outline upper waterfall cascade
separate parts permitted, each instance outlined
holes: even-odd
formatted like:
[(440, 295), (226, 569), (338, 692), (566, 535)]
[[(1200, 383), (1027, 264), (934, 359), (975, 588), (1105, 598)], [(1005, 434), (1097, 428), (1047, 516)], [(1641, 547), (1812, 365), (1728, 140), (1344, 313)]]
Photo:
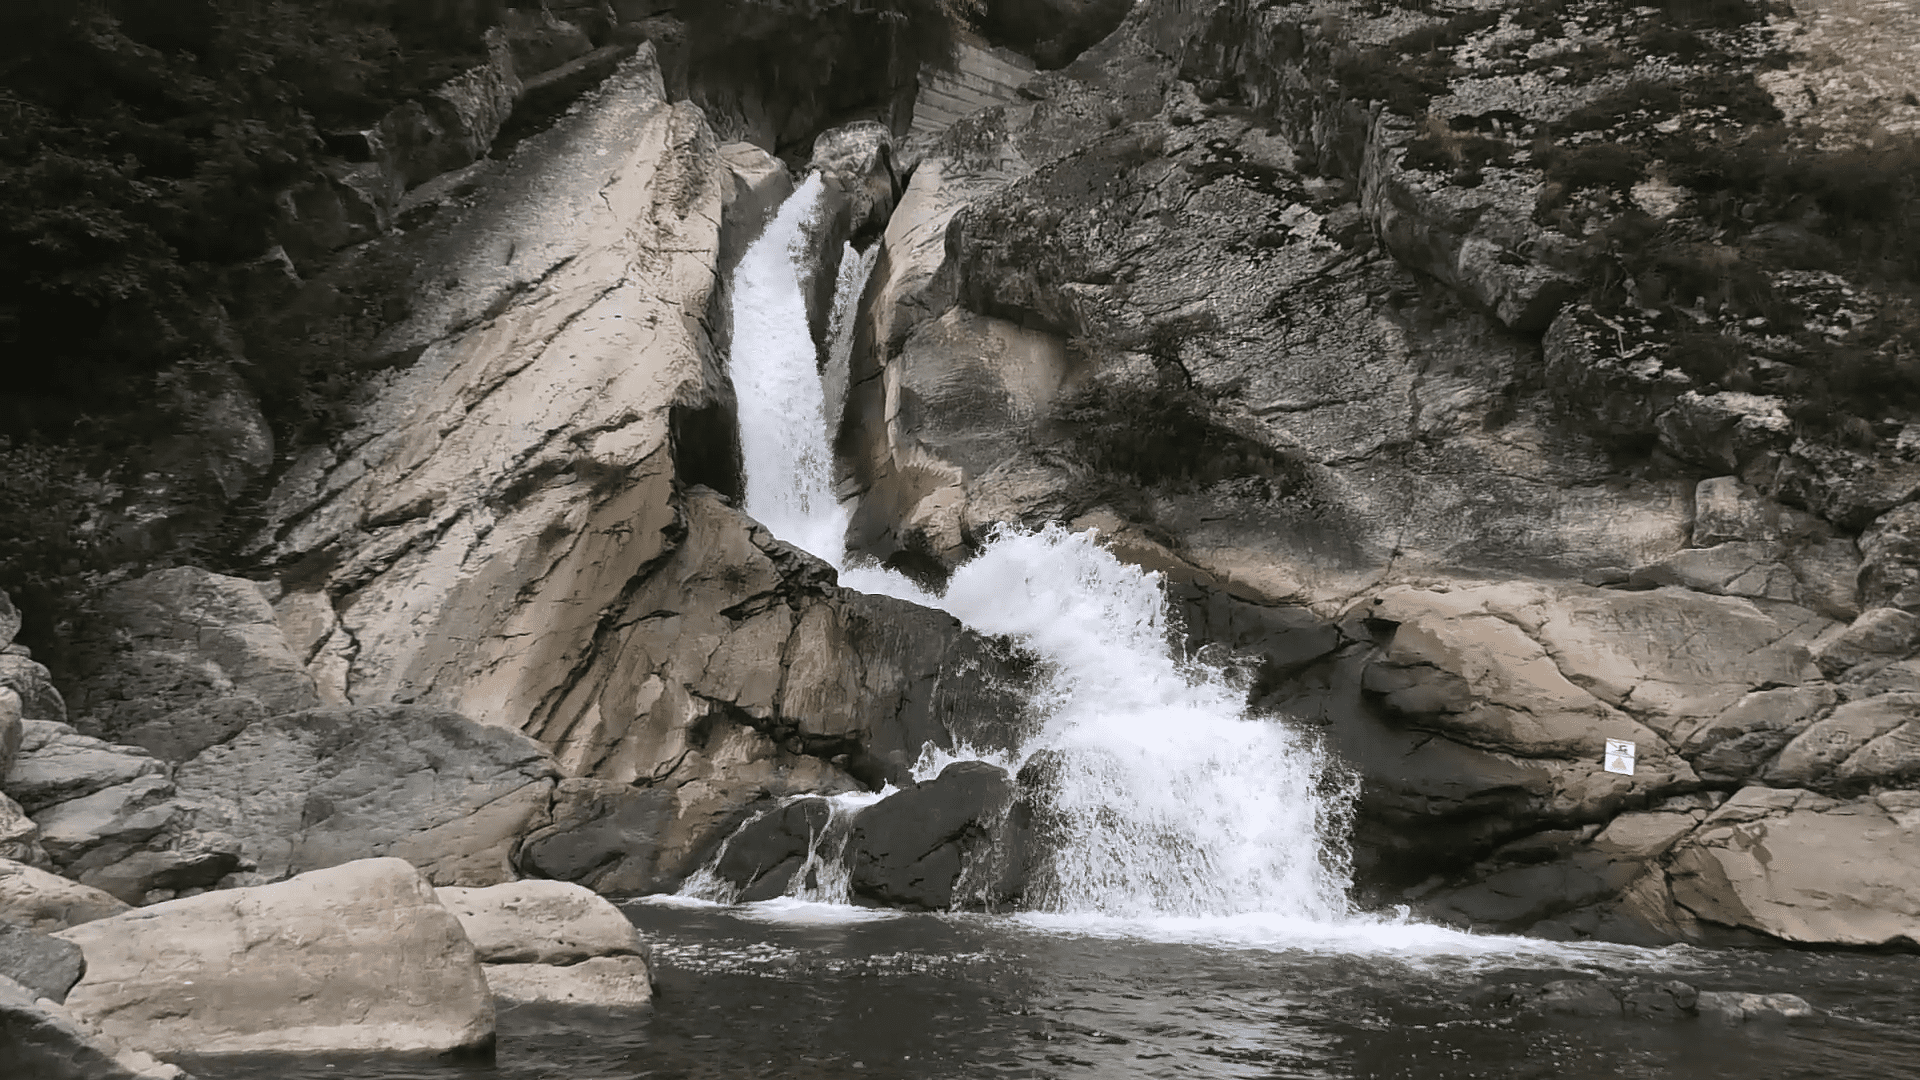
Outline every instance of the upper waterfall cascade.
[[(800, 289), (808, 226), (820, 206), (824, 185), (816, 175), (802, 184), (742, 260), (733, 289), (735, 379), (746, 472), (746, 510), (778, 536), (835, 565), (847, 586), (944, 608), (977, 632), (1008, 636), (1042, 658), (1044, 676), (1032, 702), (1038, 732), (1000, 764), (1012, 771), (1042, 752), (1048, 753), (1047, 858), (1028, 887), (1029, 908), (1123, 916), (1213, 916), (1257, 913), (1316, 921), (1332, 921), (1348, 912), (1345, 834), (1353, 793), (1310, 740), (1278, 721), (1247, 716), (1244, 695), (1219, 668), (1184, 658), (1172, 643), (1159, 576), (1121, 562), (1090, 533), (1074, 534), (1055, 526), (1032, 532), (1004, 529), (934, 597), (891, 570), (850, 565), (844, 542), (849, 515), (833, 496), (827, 401)], [(872, 259), (849, 255), (842, 263), (828, 378), (844, 386), (845, 341)], [(930, 752), (923, 762), (923, 777), (954, 755)]]

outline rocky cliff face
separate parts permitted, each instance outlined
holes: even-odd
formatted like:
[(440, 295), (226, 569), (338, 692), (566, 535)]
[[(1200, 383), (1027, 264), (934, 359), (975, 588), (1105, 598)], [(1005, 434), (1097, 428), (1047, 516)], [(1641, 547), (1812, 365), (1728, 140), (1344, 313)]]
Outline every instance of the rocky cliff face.
[[(926, 149), (896, 212), (866, 298), (839, 447), (849, 485), (860, 492), (852, 541), (890, 564), (933, 578), (969, 556), (994, 524), (1066, 521), (1102, 529), (1117, 552), (1166, 574), (1193, 643), (1224, 643), (1257, 671), (1256, 699), (1319, 724), (1366, 777), (1358, 845), (1372, 893), (1475, 925), (1644, 940), (1716, 940), (1740, 933), (1876, 944), (1914, 938), (1912, 918), (1837, 914), (1817, 932), (1766, 912), (1845, 909), (1792, 874), (1860, 873), (1859, 889), (1897, 893), (1899, 870), (1844, 854), (1855, 846), (1909, 852), (1917, 837), (1905, 821), (1908, 624), (1897, 567), (1911, 491), (1902, 362), (1911, 279), (1863, 236), (1850, 197), (1800, 178), (1843, 167), (1898, 169), (1904, 151), (1859, 149), (1857, 132), (1772, 106), (1795, 24), (1749, 11), (1519, 3), (1420, 11), (1170, 2), (1141, 4), (1118, 32), (1063, 71), (1028, 83), (1024, 101), (965, 119)], [(1792, 864), (1769, 878), (1726, 860), (1775, 831)], [(1840, 369), (1887, 371), (1883, 395), (1847, 397)], [(1637, 745), (1631, 776), (1601, 769), (1607, 739)], [(1798, 147), (1789, 163), (1768, 164), (1768, 148)], [(1774, 179), (1742, 180), (1737, 161)]]
[[(1312, 726), (1364, 777), (1356, 839), (1363, 898), (1481, 927), (1627, 940), (1892, 945), (1919, 940), (1920, 557), (1915, 525), (1912, 269), (1845, 170), (1899, 170), (1910, 107), (1881, 94), (1872, 133), (1792, 98), (1818, 80), (1892, 79), (1883, 57), (1833, 76), (1788, 50), (1791, 32), (1842, 33), (1810, 7), (1799, 25), (1733, 4), (1645, 7), (1533, 0), (1414, 9), (1145, 0), (1099, 45), (935, 136), (895, 144), (880, 123), (847, 128), (813, 147), (833, 191), (815, 246), (878, 234), (835, 439), (856, 550), (932, 583), (973, 554), (994, 525), (1095, 527), (1121, 557), (1163, 574), (1189, 644), (1246, 670), (1254, 704)], [(302, 302), (352, 280), (384, 298), (350, 425), (281, 469), (245, 552), (264, 583), (175, 570), (120, 586), (79, 640), (66, 702), (27, 656), (0, 656), (0, 771), (23, 812), (0, 800), (0, 845), (139, 901), (402, 853), (442, 886), (485, 886), (524, 873), (625, 893), (676, 886), (768, 800), (907, 784), (922, 747), (1010, 748), (1024, 723), (1023, 659), (938, 612), (841, 588), (831, 570), (742, 516), (725, 274), (793, 184), (769, 148), (818, 134), (830, 93), (784, 109), (718, 92), (644, 2), (616, 14), (653, 32), (582, 105), (505, 156), (426, 181), (394, 207), (405, 228), (354, 249)], [(951, 903), (961, 868), (1017, 812), (1016, 779), (983, 767), (899, 796), (851, 841), (857, 892), (901, 904)], [(791, 879), (829, 808), (816, 799), (757, 820), (755, 836)], [(562, 26), (540, 23), (503, 42), (504, 55), (589, 56)], [(1112, 5), (1059, 3), (1030, 35), (1073, 36)], [(407, 784), (422, 754), (465, 778), (424, 799)], [(1631, 772), (1603, 766), (1609, 740), (1634, 744)], [(728, 880), (769, 888), (758, 862)], [(476, 75), (469, 106), (503, 89)]]

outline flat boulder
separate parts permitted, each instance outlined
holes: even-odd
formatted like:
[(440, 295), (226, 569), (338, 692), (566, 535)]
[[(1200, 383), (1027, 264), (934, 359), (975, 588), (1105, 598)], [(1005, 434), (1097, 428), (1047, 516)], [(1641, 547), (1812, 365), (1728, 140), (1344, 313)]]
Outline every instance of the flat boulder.
[(636, 929), (618, 908), (589, 889), (567, 882), (528, 880), (475, 889), (446, 887), (437, 891), (442, 902), (457, 915), (483, 962), (488, 984), (496, 998), (515, 1003), (538, 1002), (616, 1007), (644, 1006), (651, 998), (651, 979)]
[(1731, 798), (1675, 849), (1668, 869), (1675, 901), (1705, 921), (1752, 930), (1786, 941), (1807, 944), (1878, 947), (1920, 943), (1920, 792), (1895, 791), (1844, 801), (1803, 790), (1747, 787)]
[(86, 954), (87, 973), (68, 995), (67, 1008), (99, 1025), (109, 1037), (151, 1053), (214, 1056), (260, 1052), (442, 1052), (489, 1048), (494, 1038), (494, 1006), (476, 953), (455, 915), (439, 902), (427, 877), (403, 860), (383, 857), (317, 870), (277, 884), (226, 890), (166, 902), (60, 932)]
[(650, 974), (645, 960), (638, 956), (595, 957), (571, 966), (540, 964), (488, 964), (486, 970), (489, 985), (496, 998), (511, 1004), (542, 1003), (590, 1006), (601, 1008), (630, 1008), (649, 1004), (652, 996)]
[(597, 956), (639, 955), (639, 935), (630, 921), (610, 902), (583, 886), (561, 881), (525, 880), (483, 888), (444, 887), (436, 892), (440, 900), (457, 916), (483, 962), (569, 965)]
[(516, 878), (508, 860), (516, 843), (545, 822), (556, 771), (547, 750), (525, 736), (442, 709), (397, 705), (309, 710), (261, 721), (177, 767), (174, 778), (181, 797), (196, 803), (195, 826), (235, 837), (255, 883), (371, 857), (397, 856), (417, 865), (438, 885), (484, 886)]

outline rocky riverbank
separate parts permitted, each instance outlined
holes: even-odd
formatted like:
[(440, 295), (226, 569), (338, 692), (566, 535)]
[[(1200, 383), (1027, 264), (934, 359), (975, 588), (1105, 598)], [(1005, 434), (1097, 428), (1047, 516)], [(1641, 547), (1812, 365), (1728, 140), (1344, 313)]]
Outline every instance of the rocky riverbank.
[[(1895, 242), (1917, 198), (1903, 172), (1916, 108), (1887, 56), (1816, 66), (1796, 42), (1840, 25), (1817, 5), (1629, 8), (1605, 1), (1381, 8), (1149, 0), (1055, 6), (1043, 26), (988, 20), (995, 46), (1031, 47), (980, 93), (1015, 96), (912, 137), (911, 76), (843, 117), (834, 80), (779, 109), (700, 66), (681, 19), (619, 5), (618, 19), (590, 28), (553, 14), (493, 36), (490, 63), (375, 127), (377, 154), (303, 203), (310, 226), (339, 220), (247, 333), (307, 342), (327, 319), (366, 366), (338, 431), (276, 453), (243, 388), (208, 426), (230, 475), (225, 573), (189, 565), (113, 575), (58, 645), (58, 677), (21, 644), (0, 652), (0, 914), (8, 1028), (89, 1068), (162, 1075), (140, 1054), (269, 1046), (484, 1047), (495, 997), (634, 1007), (648, 1000), (646, 965), (619, 912), (593, 896), (670, 891), (704, 868), (728, 895), (758, 900), (819, 875), (825, 835), (850, 897), (905, 908), (1021, 905), (1044, 857), (1047, 760), (1009, 770), (965, 759), (916, 784), (921, 754), (995, 756), (1027, 736), (1042, 672), (1023, 650), (939, 611), (842, 587), (833, 571), (741, 511), (729, 274), (794, 183), (799, 162), (821, 172), (824, 209), (806, 237), (812, 338), (828, 361), (832, 287), (848, 240), (880, 246), (853, 313), (844, 403), (834, 433), (853, 551), (933, 586), (978, 552), (997, 526), (1095, 528), (1111, 552), (1163, 576), (1182, 646), (1235, 676), (1253, 707), (1310, 734), (1360, 785), (1352, 840), (1359, 903), (1476, 928), (1641, 943), (1911, 948), (1920, 941), (1920, 399), (1910, 392), (1915, 268)], [(263, 971), (308, 970), (339, 1006), (293, 1022), (228, 946), (315, 925)], [(171, 489), (159, 469), (127, 519), (150, 555), (184, 518), (162, 515)], [(1871, 130), (1793, 97), (1872, 88)], [(414, 986), (421, 1015), (373, 1020), (364, 986)], [(513, 126), (533, 94), (581, 96), (548, 125)], [(356, 895), (413, 914), (355, 932)], [(424, 936), (398, 971), (372, 957), (393, 934)], [(160, 994), (160, 980), (207, 989), (204, 1015)], [(203, 941), (205, 953), (147, 956), (141, 941)], [(1630, 744), (1627, 767), (1607, 767), (1608, 743)]]

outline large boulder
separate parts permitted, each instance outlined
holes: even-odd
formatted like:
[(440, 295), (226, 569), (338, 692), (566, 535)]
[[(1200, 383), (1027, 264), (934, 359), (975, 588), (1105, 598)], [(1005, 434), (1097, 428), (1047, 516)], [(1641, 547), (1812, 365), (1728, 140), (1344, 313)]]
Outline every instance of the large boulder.
[(70, 710), (77, 728), (89, 735), (145, 748), (165, 761), (183, 761), (238, 732), (252, 721), (320, 705), (313, 679), (305, 670), (305, 658), (295, 654), (278, 624), (275, 611), (257, 583), (187, 566), (154, 572), (110, 589), (73, 649), (78, 677), (70, 685)]
[(262, 882), (374, 856), (398, 856), (420, 867), (436, 885), (486, 885), (514, 879), (510, 853), (524, 834), (546, 823), (549, 799), (557, 773), (546, 749), (524, 736), (434, 707), (398, 705), (311, 710), (256, 722), (235, 737), (176, 767), (175, 780), (181, 796), (196, 803), (195, 826), (234, 838), (249, 869), (241, 883)]
[(177, 1067), (162, 1063), (142, 1052), (125, 1050), (67, 1009), (4, 975), (0, 975), (0, 1047), (6, 1047), (9, 1080), (192, 1080)]
[(1748, 787), (1729, 800), (1674, 852), (1670, 869), (1674, 899), (1702, 920), (1726, 926), (1741, 927), (1788, 942), (1865, 947), (1912, 946), (1920, 941), (1920, 792), (1889, 791), (1844, 802), (1803, 790)]
[(267, 1051), (292, 1053), (466, 1051), (491, 1047), (494, 1031), (493, 1003), (477, 956), (455, 916), (439, 903), (427, 878), (402, 859), (370, 859), (304, 874), (284, 882), (175, 900), (69, 929), (59, 935), (84, 949), (88, 972), (69, 994), (67, 1006), (127, 1045), (158, 1054), (221, 1055)]
[(934, 779), (899, 792), (866, 809), (856, 819), (846, 850), (852, 891), (857, 897), (888, 905), (944, 911), (956, 902), (1003, 900), (1005, 896), (969, 896), (960, 879), (971, 863), (991, 850), (997, 828), (1004, 820), (1015, 796), (1013, 783), (1004, 770), (980, 761), (951, 763)]
[(442, 888), (438, 894), (442, 902), (458, 917), (484, 963), (488, 983), (496, 998), (516, 1003), (543, 1002), (610, 1007), (632, 1007), (646, 1004), (651, 998), (650, 975), (637, 932), (623, 914), (609, 902), (582, 886), (554, 881), (522, 881), (478, 889)]
[(568, 965), (596, 956), (639, 955), (640, 941), (634, 925), (611, 903), (583, 886), (559, 881), (525, 880), (482, 888), (443, 887), (436, 892), (441, 902), (457, 916), (483, 963), (528, 963)]
[(0, 919), (23, 925), (38, 932), (49, 933), (128, 911), (129, 905), (110, 894), (29, 865), (0, 858)]

